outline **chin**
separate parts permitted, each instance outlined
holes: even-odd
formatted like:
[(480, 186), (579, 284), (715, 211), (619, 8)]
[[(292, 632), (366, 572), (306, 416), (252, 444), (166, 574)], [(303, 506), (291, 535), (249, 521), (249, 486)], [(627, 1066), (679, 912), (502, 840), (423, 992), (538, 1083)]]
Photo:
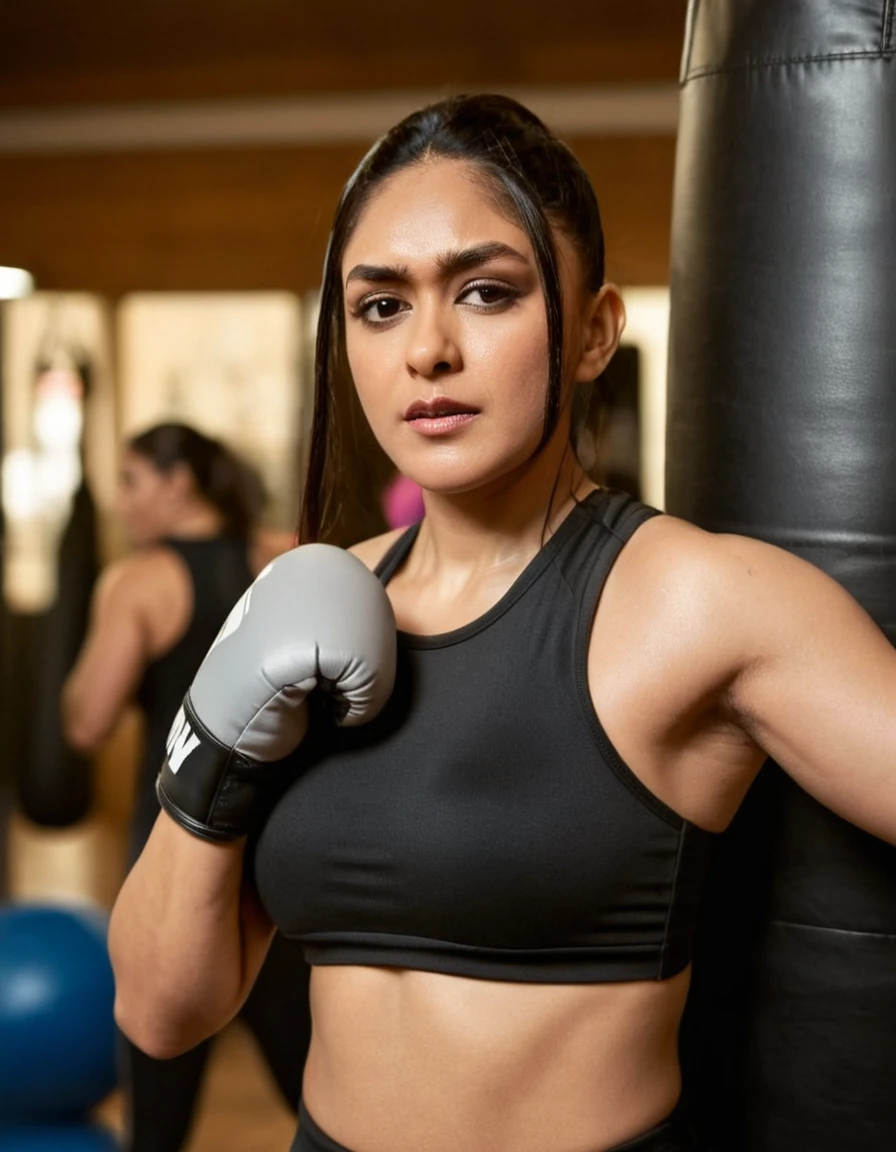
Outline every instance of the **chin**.
[(439, 496), (460, 496), (478, 491), (500, 481), (505, 474), (504, 470), (492, 471), (487, 473), (466, 471), (462, 474), (454, 470), (449, 476), (443, 469), (438, 475), (426, 474), (422, 470), (417, 474), (406, 473), (426, 492)]
[(416, 467), (409, 462), (406, 468), (398, 469), (417, 483), (426, 492), (447, 496), (467, 494), (496, 485), (501, 486), (522, 476), (535, 448), (534, 444), (511, 456), (490, 461), (462, 459), (422, 462), (416, 462)]

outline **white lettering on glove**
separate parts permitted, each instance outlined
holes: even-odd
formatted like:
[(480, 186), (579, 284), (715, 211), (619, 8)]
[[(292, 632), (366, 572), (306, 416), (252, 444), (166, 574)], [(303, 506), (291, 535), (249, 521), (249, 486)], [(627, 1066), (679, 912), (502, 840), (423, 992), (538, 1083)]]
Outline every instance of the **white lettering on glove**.
[(183, 764), (185, 760), (199, 745), (200, 741), (193, 731), (185, 716), (182, 706), (176, 716), (166, 743), (169, 767), (172, 773), (176, 774)]

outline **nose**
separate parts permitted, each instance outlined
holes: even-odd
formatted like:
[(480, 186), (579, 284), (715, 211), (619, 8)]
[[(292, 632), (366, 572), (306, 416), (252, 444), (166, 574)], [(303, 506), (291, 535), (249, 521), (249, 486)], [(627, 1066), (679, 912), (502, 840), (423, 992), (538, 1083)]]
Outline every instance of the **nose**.
[(429, 306), (418, 306), (411, 322), (407, 327), (409, 338), (406, 356), (408, 368), (412, 376), (427, 378), (458, 372), (462, 366), (461, 349), (450, 311), (436, 304)]

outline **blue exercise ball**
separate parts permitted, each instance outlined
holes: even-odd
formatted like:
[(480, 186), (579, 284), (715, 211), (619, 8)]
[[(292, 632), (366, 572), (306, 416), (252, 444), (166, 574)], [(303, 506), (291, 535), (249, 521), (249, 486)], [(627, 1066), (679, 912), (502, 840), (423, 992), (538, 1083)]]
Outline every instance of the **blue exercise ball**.
[(0, 1152), (116, 1152), (119, 1143), (108, 1129), (82, 1124), (16, 1125), (6, 1127), (0, 1125)]
[(0, 1117), (25, 1116), (47, 1118), (80, 1114), (100, 1102), (115, 1086), (114, 982), (106, 944), (107, 919), (101, 911), (90, 908), (27, 905), (0, 907)]

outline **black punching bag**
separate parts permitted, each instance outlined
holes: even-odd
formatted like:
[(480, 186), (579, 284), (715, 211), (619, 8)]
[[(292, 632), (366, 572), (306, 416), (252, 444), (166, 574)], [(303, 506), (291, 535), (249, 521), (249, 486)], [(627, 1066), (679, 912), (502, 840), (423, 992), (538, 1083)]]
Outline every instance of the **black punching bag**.
[[(801, 555), (839, 580), (896, 641), (896, 61), (894, 57), (894, 0), (691, 0), (685, 44), (672, 237), (670, 369), (666, 493), (667, 510), (710, 529), (760, 537)], [(896, 1146), (896, 851), (825, 811), (769, 763), (718, 849), (699, 924), (692, 993), (682, 1037), (686, 1092), (706, 1147), (723, 1152), (879, 1152)]]
[(40, 533), (32, 531), (30, 561), (42, 574), (39, 597), (29, 610), (4, 607), (6, 650), (2, 692), (6, 709), (11, 712), (8, 736), (16, 776), (18, 805), (25, 816), (42, 826), (69, 826), (86, 817), (92, 803), (92, 768), (90, 758), (69, 747), (64, 738), (60, 700), (65, 679), (74, 664), (87, 631), (92, 591), (98, 572), (96, 510), (84, 476), (82, 433), (85, 401), (89, 392), (90, 366), (85, 359), (48, 340), (50, 347), (38, 362), (32, 411), (34, 477), (46, 477), (39, 486), (36, 517)]
[(56, 598), (46, 611), (30, 619), (30, 693), (28, 717), (27, 754), (17, 766), (19, 804), (24, 814), (32, 821), (45, 826), (67, 826), (82, 820), (88, 813), (93, 799), (91, 759), (68, 746), (64, 738), (59, 707), (64, 681), (73, 666), (87, 631), (91, 598), (98, 571), (98, 549), (95, 506), (87, 483), (81, 483), (73, 496), (71, 512), (60, 540), (56, 564), (58, 573)]

